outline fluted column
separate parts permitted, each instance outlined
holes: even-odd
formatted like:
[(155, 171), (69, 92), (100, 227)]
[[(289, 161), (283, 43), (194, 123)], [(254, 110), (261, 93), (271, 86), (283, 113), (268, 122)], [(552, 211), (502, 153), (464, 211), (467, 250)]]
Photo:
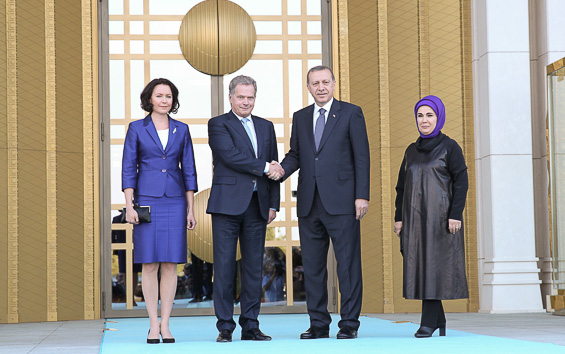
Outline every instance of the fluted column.
[(480, 312), (498, 313), (543, 311), (540, 288), (538, 261), (536, 250), (533, 185), (532, 116), (530, 67), (529, 8), (528, 0), (473, 0), (473, 54), (476, 164), (477, 172), (477, 206), (478, 220)]

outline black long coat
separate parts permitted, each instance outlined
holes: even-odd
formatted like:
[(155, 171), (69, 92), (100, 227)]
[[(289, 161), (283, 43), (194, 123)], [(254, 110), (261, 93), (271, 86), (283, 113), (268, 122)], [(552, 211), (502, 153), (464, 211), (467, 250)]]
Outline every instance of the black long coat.
[(443, 134), (434, 138), (418, 140), (407, 148), (401, 168), (397, 188), (397, 212), (394, 220), (403, 222), (400, 238), (403, 255), (403, 296), (407, 299), (453, 299), (468, 298), (468, 290), (465, 269), (464, 230), (463, 226), (456, 234), (451, 234), (448, 229), (448, 219), (461, 220), (468, 187), (467, 169), (461, 149), (456, 142)]

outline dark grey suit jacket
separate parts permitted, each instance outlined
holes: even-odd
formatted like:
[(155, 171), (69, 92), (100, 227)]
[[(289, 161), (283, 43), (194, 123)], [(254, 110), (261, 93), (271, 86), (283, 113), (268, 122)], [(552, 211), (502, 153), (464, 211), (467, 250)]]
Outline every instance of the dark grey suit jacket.
[(207, 209), (207, 213), (216, 213), (230, 215), (238, 215), (243, 213), (247, 208), (252, 197), (254, 183), (256, 183), (261, 216), (268, 221), (269, 209), (279, 210), (280, 198), (280, 184), (269, 179), (264, 173), (266, 163), (278, 159), (277, 143), (273, 124), (265, 119), (252, 115), (257, 141), (258, 156), (255, 156), (252, 143), (240, 120), (231, 112), (210, 119), (208, 125), (209, 142), (213, 155), (213, 181)]
[(328, 115), (318, 152), (315, 147), (313, 129), (313, 104), (294, 113), (290, 145), (290, 149), (281, 164), (286, 172), (283, 180), (287, 178), (299, 168), (297, 195), (297, 217), (304, 217), (309, 214), (312, 204), (316, 187), (325, 210), (331, 215), (355, 214), (355, 199), (369, 199), (370, 191), (370, 156), (368, 139), (364, 116), (360, 107), (352, 104), (334, 99)]

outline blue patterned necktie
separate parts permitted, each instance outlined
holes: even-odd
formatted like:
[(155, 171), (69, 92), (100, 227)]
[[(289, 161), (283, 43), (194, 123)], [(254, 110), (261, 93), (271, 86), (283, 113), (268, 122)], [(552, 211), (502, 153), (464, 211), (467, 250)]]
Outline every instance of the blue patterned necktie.
[[(242, 120), (241, 120), (250, 139), (254, 150), (255, 155), (257, 158), (257, 150), (255, 142), (254, 138), (253, 140), (253, 135), (249, 126), (248, 125), (249, 118), (242, 118)], [(257, 190), (257, 186), (256, 182), (254, 182), (253, 191), (255, 191)]]
[(320, 149), (319, 148), (319, 145), (322, 137), (325, 125), (325, 114), (326, 110), (322, 107), (319, 111), (319, 116), (316, 122), (314, 133), (316, 150)]
[(256, 157), (257, 155), (257, 149), (254, 138), (250, 128), (248, 124), (249, 118), (242, 118), (242, 121), (246, 131), (251, 141), (255, 154)]

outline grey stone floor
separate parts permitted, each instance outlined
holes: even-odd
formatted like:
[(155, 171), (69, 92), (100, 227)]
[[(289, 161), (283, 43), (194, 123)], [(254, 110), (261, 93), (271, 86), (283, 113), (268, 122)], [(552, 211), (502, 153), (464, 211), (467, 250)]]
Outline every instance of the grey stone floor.
[[(465, 313), (446, 313), (447, 328), (472, 333), (507, 338), (525, 340), (537, 342), (550, 343), (565, 346), (565, 316), (557, 316), (549, 313), (503, 314)], [(401, 313), (397, 314), (376, 314), (368, 316), (393, 321), (409, 321), (415, 323), (419, 323), (420, 319), (420, 314), (412, 313)]]
[(5, 324), (0, 324), (0, 353), (20, 354), (21, 353), (47, 354), (56, 353), (79, 353), (83, 354), (96, 353), (100, 353), (100, 346), (103, 333), (104, 324), (104, 320), (90, 320), (86, 321), (70, 321), (52, 322)]
[[(104, 320), (91, 320), (89, 321), (73, 321), (9, 324), (0, 324), (0, 353), (33, 353), (37, 354), (62, 353), (99, 353), (104, 325)], [(545, 313), (514, 314), (446, 313), (448, 328), (478, 334), (540, 342), (549, 343), (565, 346), (565, 316), (557, 316)], [(367, 316), (393, 321), (408, 321), (419, 324), (420, 315), (415, 313), (400, 313), (398, 314), (372, 314)]]

